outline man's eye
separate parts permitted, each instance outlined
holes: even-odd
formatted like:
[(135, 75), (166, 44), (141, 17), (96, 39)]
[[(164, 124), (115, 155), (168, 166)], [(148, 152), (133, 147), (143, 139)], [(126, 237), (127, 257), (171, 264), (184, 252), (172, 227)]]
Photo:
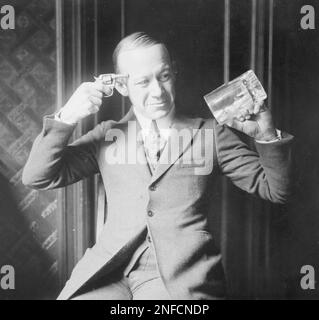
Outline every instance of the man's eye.
[(136, 81), (136, 85), (139, 85), (144, 86), (148, 84), (148, 80), (146, 79), (142, 80), (141, 80), (137, 82)]
[(169, 80), (171, 77), (171, 73), (165, 73), (160, 76), (160, 81), (164, 82)]

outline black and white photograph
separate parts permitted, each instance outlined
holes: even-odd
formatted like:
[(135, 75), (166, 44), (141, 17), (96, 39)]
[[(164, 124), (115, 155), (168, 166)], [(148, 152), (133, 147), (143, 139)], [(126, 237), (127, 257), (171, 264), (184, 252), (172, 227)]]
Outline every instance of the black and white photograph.
[[(157, 312), (169, 314), (205, 314), (210, 305), (195, 304), (201, 300), (318, 300), (319, 294), (319, 180), (319, 0), (0, 0), (0, 300), (113, 300), (110, 314), (119, 317), (132, 313), (137, 317), (146, 316), (144, 308), (129, 309), (120, 303), (124, 300), (140, 300), (171, 306)], [(193, 301), (176, 304), (177, 300)]]

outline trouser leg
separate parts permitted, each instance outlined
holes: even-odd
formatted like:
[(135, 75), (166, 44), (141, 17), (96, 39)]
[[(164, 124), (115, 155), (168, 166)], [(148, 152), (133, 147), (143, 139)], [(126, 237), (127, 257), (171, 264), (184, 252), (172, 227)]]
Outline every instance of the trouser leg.
[(152, 243), (145, 241), (138, 249), (135, 254), (130, 260), (127, 265), (106, 276), (105, 279), (98, 279), (98, 288), (96, 285), (90, 288), (86, 288), (73, 299), (76, 300), (156, 300), (172, 300), (163, 282), (157, 267), (155, 252)]
[(157, 267), (156, 259), (154, 250), (151, 243), (149, 246), (146, 251), (145, 250), (138, 260), (134, 267), (127, 276), (129, 285), (133, 296), (133, 300), (172, 300), (162, 280)]
[(72, 298), (72, 300), (132, 300), (133, 296), (128, 283), (127, 279), (124, 275), (123, 270), (120, 268), (101, 278), (96, 280), (90, 285), (85, 287)]
[(130, 290), (122, 279), (116, 282), (114, 282), (104, 286), (79, 295), (74, 297), (72, 300), (132, 300), (132, 294)]

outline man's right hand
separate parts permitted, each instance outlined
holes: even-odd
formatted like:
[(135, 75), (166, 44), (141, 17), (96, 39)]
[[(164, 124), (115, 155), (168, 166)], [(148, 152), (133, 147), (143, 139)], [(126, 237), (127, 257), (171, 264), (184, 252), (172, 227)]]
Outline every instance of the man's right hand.
[(98, 112), (100, 107), (102, 103), (103, 94), (110, 95), (111, 88), (99, 81), (94, 82), (85, 82), (80, 85), (73, 94), (61, 110), (60, 109), (59, 116), (60, 120), (66, 123), (70, 124), (74, 124), (78, 122), (89, 115)]

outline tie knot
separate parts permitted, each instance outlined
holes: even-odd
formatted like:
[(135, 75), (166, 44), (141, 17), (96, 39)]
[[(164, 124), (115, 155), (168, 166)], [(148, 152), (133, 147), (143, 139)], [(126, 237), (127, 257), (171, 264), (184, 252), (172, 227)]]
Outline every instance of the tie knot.
[(160, 131), (155, 120), (152, 120), (152, 121), (147, 134), (147, 139), (150, 141), (159, 141), (161, 138)]
[(163, 149), (165, 145), (166, 140), (162, 138), (160, 134), (160, 131), (155, 120), (152, 120), (147, 137), (146, 135), (144, 143), (146, 154), (147, 154), (148, 160), (153, 170), (154, 168), (155, 170), (156, 165), (159, 160), (160, 154)]
[(160, 137), (160, 131), (157, 124), (155, 120), (152, 120), (150, 128), (150, 133), (156, 136), (156, 137)]

